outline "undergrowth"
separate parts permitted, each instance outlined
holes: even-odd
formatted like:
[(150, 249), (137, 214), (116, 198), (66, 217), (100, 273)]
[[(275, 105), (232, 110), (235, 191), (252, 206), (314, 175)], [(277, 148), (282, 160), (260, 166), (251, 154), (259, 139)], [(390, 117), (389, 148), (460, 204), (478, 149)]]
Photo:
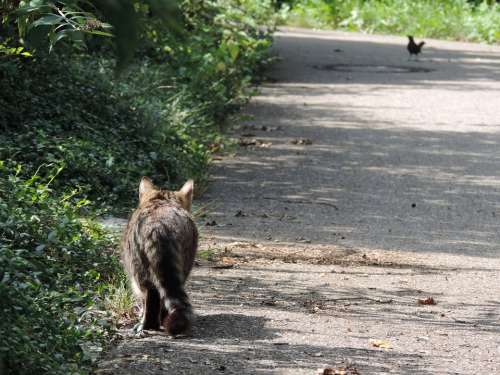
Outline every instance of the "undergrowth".
[[(222, 147), (224, 123), (247, 99), (260, 68), (267, 60), (266, 52), (270, 42), (268, 30), (262, 26), (272, 26), (275, 21), (272, 3), (267, 0), (220, 0), (211, 2), (180, 1), (185, 31), (172, 31), (152, 19), (143, 30), (140, 47), (126, 70), (117, 77), (111, 44), (104, 42), (89, 43), (86, 50), (76, 50), (63, 41), (49, 55), (40, 50), (22, 55), (0, 54), (0, 301), (0, 373), (10, 374), (89, 374), (98, 355), (110, 340), (116, 319), (131, 314), (130, 292), (118, 260), (118, 241), (102, 228), (95, 217), (108, 212), (126, 214), (136, 203), (136, 189), (141, 176), (148, 175), (161, 185), (174, 188), (188, 178), (195, 178), (198, 187), (204, 184), (211, 152)], [(5, 40), (5, 29), (0, 31), (0, 47)]]
[(298, 0), (291, 1), (292, 9), (287, 22), (292, 25), (307, 27), (328, 28), (375, 33), (397, 34), (457, 40), (496, 43), (500, 40), (500, 4), (492, 1), (442, 0), (421, 0), (417, 1), (405, 0), (372, 0), (368, 1), (356, 0)]
[(108, 339), (111, 321), (103, 306), (103, 297), (114, 278), (122, 278), (117, 271), (118, 261), (113, 255), (114, 244), (111, 239), (93, 219), (85, 212), (85, 218), (81, 215), (90, 204), (88, 200), (76, 197), (74, 191), (55, 191), (51, 186), (60, 169), (54, 166), (43, 166), (38, 170), (48, 177), (35, 174), (29, 178), (20, 177), (23, 171), (21, 165), (12, 163), (0, 163), (0, 241), (0, 296), (1, 300), (0, 341), (1, 368), (8, 374), (68, 374), (81, 373), (82, 368), (90, 365), (101, 348), (98, 343)]

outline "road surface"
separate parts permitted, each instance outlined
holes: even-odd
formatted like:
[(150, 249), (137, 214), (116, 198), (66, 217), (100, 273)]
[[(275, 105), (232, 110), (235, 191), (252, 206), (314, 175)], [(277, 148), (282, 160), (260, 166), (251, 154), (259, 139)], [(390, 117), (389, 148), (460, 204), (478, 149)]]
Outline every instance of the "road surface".
[(197, 205), (206, 205), (207, 215), (198, 220), (203, 237), (200, 266), (196, 267), (188, 286), (198, 315), (192, 338), (175, 340), (153, 333), (120, 341), (100, 365), (99, 373), (134, 374), (316, 374), (319, 368), (346, 369), (346, 374), (500, 374), (500, 47), (428, 40), (418, 61), (408, 61), (405, 38), (295, 29), (284, 29), (276, 33), (273, 53), (280, 58), (267, 74), (268, 80), (244, 111), (245, 116), (233, 131), (241, 146), (214, 163), (211, 185)]

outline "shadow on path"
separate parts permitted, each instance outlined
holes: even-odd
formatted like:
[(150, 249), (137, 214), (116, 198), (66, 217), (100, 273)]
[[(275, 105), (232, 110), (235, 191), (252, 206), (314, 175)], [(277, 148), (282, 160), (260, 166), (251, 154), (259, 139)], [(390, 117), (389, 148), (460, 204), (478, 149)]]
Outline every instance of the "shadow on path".
[[(245, 110), (252, 117), (236, 133), (244, 139), (258, 139), (264, 146), (240, 147), (237, 156), (216, 164), (213, 180), (205, 200), (212, 201), (215, 208), (212, 218), (219, 224), (205, 231), (220, 239), (266, 242), (293, 243), (304, 239), (313, 244), (335, 245), (347, 247), (497, 257), (500, 240), (500, 122), (497, 108), (500, 71), (500, 50), (490, 47), (468, 45), (471, 51), (428, 47), (423, 62), (405, 62), (404, 45), (394, 44), (394, 37), (387, 43), (306, 36), (292, 34), (278, 34), (276, 51), (284, 59), (270, 72), (277, 82), (264, 85), (260, 94)], [(382, 74), (319, 70), (312, 67), (321, 64), (362, 64), (367, 66), (396, 65), (432, 67), (431, 73)], [(311, 140), (311, 145), (291, 144), (300, 139)]]

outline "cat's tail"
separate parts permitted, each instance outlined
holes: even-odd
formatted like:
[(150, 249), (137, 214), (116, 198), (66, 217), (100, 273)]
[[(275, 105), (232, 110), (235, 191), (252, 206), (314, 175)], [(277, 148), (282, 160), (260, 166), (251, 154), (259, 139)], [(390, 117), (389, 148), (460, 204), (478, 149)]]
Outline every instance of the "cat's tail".
[(169, 236), (162, 232), (162, 235), (158, 235), (154, 242), (156, 247), (154, 256), (149, 258), (154, 283), (160, 294), (161, 299), (165, 304), (165, 309), (162, 318), (162, 324), (167, 333), (174, 336), (176, 335), (189, 333), (191, 329), (193, 318), (193, 314), (192, 307), (187, 294), (184, 288), (185, 280), (183, 258), (181, 245)]

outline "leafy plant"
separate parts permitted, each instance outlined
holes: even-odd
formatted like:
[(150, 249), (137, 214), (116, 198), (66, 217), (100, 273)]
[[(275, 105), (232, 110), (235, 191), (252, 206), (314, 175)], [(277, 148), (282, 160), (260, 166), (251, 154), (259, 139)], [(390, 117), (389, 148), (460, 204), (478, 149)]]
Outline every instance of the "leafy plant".
[(87, 342), (92, 342), (94, 347), (107, 336), (110, 326), (109, 318), (103, 308), (102, 296), (110, 275), (120, 272), (112, 251), (113, 245), (107, 235), (91, 219), (81, 220), (81, 210), (90, 203), (73, 192), (55, 193), (50, 186), (62, 169), (54, 166), (41, 167), (48, 173), (45, 179), (37, 173), (26, 179), (21, 177), (22, 166), (18, 164), (0, 163), (0, 190), (2, 197), (0, 209), (0, 297), (3, 301), (1, 309), (0, 332), (2, 339), (0, 347), (0, 361), (8, 373), (27, 374), (37, 368), (37, 373), (66, 374), (71, 373), (81, 373), (80, 366), (91, 363), (92, 352), (84, 349)]
[(427, 0), (416, 1), (402, 0), (373, 0), (369, 1), (349, 0), (345, 1), (333, 0), (297, 0), (293, 5), (288, 22), (295, 25), (328, 28), (338, 28), (352, 31), (377, 32), (407, 35), (411, 34), (425, 37), (444, 38), (494, 43), (500, 41), (500, 6), (497, 2), (457, 0), (441, 0), (437, 1)]
[(64, 1), (58, 1), (57, 4), (50, 1), (30, 1), (21, 6), (13, 13), (13, 17), (18, 26), (19, 32), (21, 37), (28, 37), (33, 41), (35, 45), (40, 44), (43, 39), (48, 38), (50, 52), (56, 43), (65, 38), (69, 38), (75, 42), (80, 44), (84, 43), (84, 34), (111, 36), (113, 35), (109, 32), (111, 25), (103, 22), (98, 19), (95, 14), (84, 10), (81, 5), (86, 5), (92, 7), (91, 3), (87, 1), (81, 1), (68, 0)]

